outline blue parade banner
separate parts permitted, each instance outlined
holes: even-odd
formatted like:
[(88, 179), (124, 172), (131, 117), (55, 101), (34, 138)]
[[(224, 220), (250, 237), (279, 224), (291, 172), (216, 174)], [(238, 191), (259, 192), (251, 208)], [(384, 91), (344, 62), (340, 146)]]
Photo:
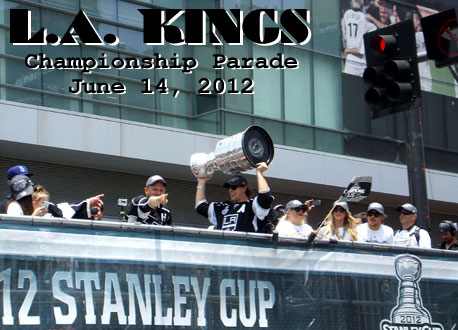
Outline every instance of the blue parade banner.
[(305, 240), (293, 239), (274, 241), (271, 235), (222, 232), (184, 228), (69, 220), (42, 220), (38, 223), (25, 218), (20, 221), (3, 215), (0, 227), (0, 289), (1, 329), (147, 329), (151, 328), (184, 329), (266, 328), (275, 329), (381, 329), (386, 330), (451, 329), (458, 321), (456, 310), (458, 260), (453, 252), (342, 242), (335, 244), (320, 240), (308, 247)]

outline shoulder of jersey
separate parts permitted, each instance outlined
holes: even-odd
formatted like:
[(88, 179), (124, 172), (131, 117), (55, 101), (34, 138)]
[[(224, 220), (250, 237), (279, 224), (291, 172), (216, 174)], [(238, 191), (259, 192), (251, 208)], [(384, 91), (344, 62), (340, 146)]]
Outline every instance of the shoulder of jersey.
[(162, 210), (168, 213), (170, 213), (171, 212), (169, 208), (164, 206), (162, 206), (161, 209)]

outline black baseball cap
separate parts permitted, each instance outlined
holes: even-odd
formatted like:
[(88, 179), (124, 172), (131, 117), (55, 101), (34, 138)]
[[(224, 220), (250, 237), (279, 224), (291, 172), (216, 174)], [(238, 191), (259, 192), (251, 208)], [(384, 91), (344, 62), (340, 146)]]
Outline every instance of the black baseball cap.
[(440, 233), (449, 232), (457, 231), (456, 230), (455, 224), (452, 221), (448, 220), (443, 220), (439, 225), (439, 229)]
[(247, 179), (245, 177), (238, 175), (234, 175), (227, 182), (223, 184), (223, 187), (228, 188), (235, 188), (241, 186), (246, 186), (248, 183)]

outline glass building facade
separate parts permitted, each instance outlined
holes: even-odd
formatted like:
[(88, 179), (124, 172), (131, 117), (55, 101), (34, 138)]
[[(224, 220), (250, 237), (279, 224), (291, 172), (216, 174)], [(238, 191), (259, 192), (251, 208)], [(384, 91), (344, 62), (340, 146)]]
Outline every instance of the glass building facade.
[[(343, 55), (341, 17), (351, 1), (289, 0), (170, 1), (84, 0), (38, 0), (34, 1), (0, 1), (0, 99), (177, 128), (215, 134), (232, 135), (253, 124), (262, 126), (268, 130), (276, 144), (405, 164), (405, 118), (403, 113), (373, 120), (363, 98), (365, 88), (362, 78), (343, 73), (344, 59)], [(143, 39), (143, 17), (139, 10), (150, 8), (201, 9), (240, 9), (245, 12), (268, 8), (280, 10), (306, 8), (311, 11), (310, 27), (312, 34), (311, 42), (301, 46), (274, 45), (268, 47), (260, 46), (248, 41), (239, 46), (223, 45), (176, 46), (168, 44), (161, 46), (146, 45)], [(432, 90), (423, 92), (423, 118), (427, 168), (457, 172), (458, 152), (458, 132), (453, 126), (458, 120), (458, 107), (454, 82), (448, 69), (436, 69), (433, 63), (428, 63), (431, 69)], [(84, 11), (100, 35), (115, 34), (121, 41), (115, 46), (56, 46), (48, 45), (14, 46), (10, 42), (10, 10), (19, 8), (31, 10), (32, 34), (44, 27), (50, 32), (62, 36), (68, 29), (79, 10)], [(200, 64), (191, 74), (184, 74), (181, 70), (94, 69), (90, 75), (77, 70), (58, 70), (54, 69), (32, 70), (23, 64), (28, 54), (44, 54), (51, 58), (105, 58), (110, 61), (116, 58), (140, 59), (159, 55), (165, 58), (195, 58)], [(242, 70), (226, 68), (217, 71), (213, 67), (215, 54), (223, 54), (228, 57), (273, 58), (279, 54), (296, 59), (301, 64), (297, 70), (258, 69)], [(214, 82), (221, 78), (227, 83), (234, 78), (241, 89), (243, 78), (254, 80), (254, 94), (201, 94), (202, 77)], [(105, 82), (109, 83), (122, 82), (128, 91), (124, 94), (75, 94), (68, 92), (73, 79), (83, 79), (89, 83)], [(154, 86), (166, 78), (169, 93), (142, 94), (147, 78)], [(421, 1), (403, 1), (400, 5), (415, 8)], [(185, 30), (182, 16), (174, 24)], [(442, 10), (445, 2), (438, 2), (436, 9)], [(435, 5), (435, 1), (427, 1), (430, 7)], [(390, 6), (396, 5), (397, 1), (389, 1)]]

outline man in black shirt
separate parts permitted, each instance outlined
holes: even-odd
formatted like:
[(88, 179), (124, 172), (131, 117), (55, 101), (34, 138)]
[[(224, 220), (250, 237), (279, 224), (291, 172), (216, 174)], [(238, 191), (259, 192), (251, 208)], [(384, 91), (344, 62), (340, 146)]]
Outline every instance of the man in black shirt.
[(245, 177), (238, 175), (232, 176), (224, 185), (225, 188), (229, 188), (229, 193), (231, 201), (209, 203), (206, 199), (205, 190), (205, 185), (211, 178), (199, 178), (196, 194), (196, 199), (195, 210), (201, 215), (208, 218), (211, 224), (217, 229), (231, 231), (257, 232), (269, 211), (273, 200), (269, 187), (263, 175), (268, 168), (266, 163), (259, 163), (256, 170), (257, 174), (258, 194), (255, 198), (251, 198), (251, 191), (248, 186), (248, 183)]
[(137, 221), (145, 224), (162, 225), (171, 225), (172, 223), (171, 211), (164, 206), (168, 201), (168, 194), (165, 192), (166, 182), (160, 175), (153, 175), (147, 181), (144, 190), (145, 194), (134, 197), (128, 205), (125, 213), (128, 217), (128, 222), (135, 222)]
[(452, 221), (448, 220), (444, 220), (444, 221), (440, 223), (439, 228), (443, 242), (437, 247), (440, 249), (454, 250), (458, 250), (458, 246), (456, 236), (456, 226)]

